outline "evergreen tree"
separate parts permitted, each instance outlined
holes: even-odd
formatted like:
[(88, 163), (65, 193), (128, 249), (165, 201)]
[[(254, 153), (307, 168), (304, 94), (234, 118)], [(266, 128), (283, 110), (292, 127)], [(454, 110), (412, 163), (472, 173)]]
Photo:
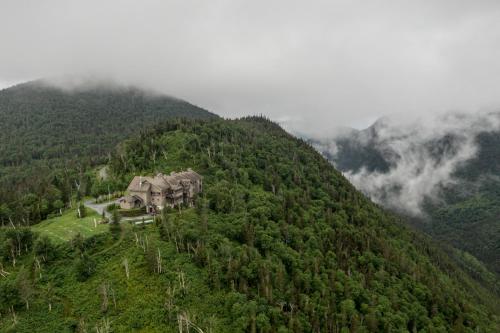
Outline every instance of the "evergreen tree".
[(84, 253), (77, 259), (75, 266), (75, 269), (76, 279), (81, 282), (85, 281), (94, 273), (96, 268), (96, 263), (88, 254)]
[(121, 228), (120, 224), (121, 216), (120, 216), (118, 211), (116, 209), (114, 210), (113, 210), (111, 219), (109, 225), (109, 230), (111, 234), (112, 234), (114, 239), (118, 239), (121, 233)]

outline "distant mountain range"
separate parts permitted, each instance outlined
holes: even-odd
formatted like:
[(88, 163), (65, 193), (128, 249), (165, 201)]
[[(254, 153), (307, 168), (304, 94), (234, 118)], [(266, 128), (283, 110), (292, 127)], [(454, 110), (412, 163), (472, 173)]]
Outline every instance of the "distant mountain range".
[(334, 138), (310, 141), (320, 151), (362, 191), (375, 201), (393, 210), (408, 216), (415, 226), (427, 232), (437, 239), (445, 241), (481, 259), (492, 270), (500, 273), (500, 114), (496, 113), (470, 114), (449, 114), (420, 122), (403, 123), (387, 118), (381, 119), (365, 130), (352, 130)]

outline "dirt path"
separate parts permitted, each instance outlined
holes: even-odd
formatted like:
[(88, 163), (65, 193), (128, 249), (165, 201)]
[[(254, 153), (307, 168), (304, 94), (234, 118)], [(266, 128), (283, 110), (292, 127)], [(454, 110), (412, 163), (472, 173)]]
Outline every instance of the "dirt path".
[(121, 229), (120, 238), (110, 246), (97, 253), (93, 253), (92, 257), (96, 257), (101, 256), (105, 253), (106, 253), (120, 245), (123, 240), (125, 236), (125, 229), (122, 227)]

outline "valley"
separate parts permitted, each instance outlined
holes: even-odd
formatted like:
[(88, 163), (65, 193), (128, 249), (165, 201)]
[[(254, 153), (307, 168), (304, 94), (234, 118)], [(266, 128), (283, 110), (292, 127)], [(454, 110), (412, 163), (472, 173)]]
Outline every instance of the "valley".
[[(500, 210), (498, 206), (500, 199), (499, 165), (500, 155), (499, 113), (464, 115), (452, 113), (434, 120), (434, 125), (425, 127), (421, 124), (399, 124), (388, 119), (381, 119), (365, 130), (350, 132), (337, 138), (313, 141), (313, 145), (355, 184), (359, 189), (378, 203), (406, 217), (412, 226), (429, 234), (437, 240), (466, 252), (478, 258), (494, 273), (500, 273)], [(463, 255), (457, 254), (457, 261), (462, 261)]]

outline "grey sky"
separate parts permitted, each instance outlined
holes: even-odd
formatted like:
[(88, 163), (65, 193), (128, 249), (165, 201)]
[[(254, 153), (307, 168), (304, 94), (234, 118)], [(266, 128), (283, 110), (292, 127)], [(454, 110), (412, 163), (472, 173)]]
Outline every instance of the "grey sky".
[(287, 121), (288, 127), (306, 132), (325, 131), (337, 126), (364, 126), (377, 117), (388, 114), (419, 115), (456, 109), (469, 111), (500, 106), (500, 1), (413, 1), (358, 1), (354, 0), (338, 1), (205, 1), (102, 1), (0, 0), (0, 87), (28, 79), (66, 75), (80, 75), (110, 78), (120, 82), (136, 84), (180, 97), (225, 116), (237, 116), (262, 113), (273, 119)]

